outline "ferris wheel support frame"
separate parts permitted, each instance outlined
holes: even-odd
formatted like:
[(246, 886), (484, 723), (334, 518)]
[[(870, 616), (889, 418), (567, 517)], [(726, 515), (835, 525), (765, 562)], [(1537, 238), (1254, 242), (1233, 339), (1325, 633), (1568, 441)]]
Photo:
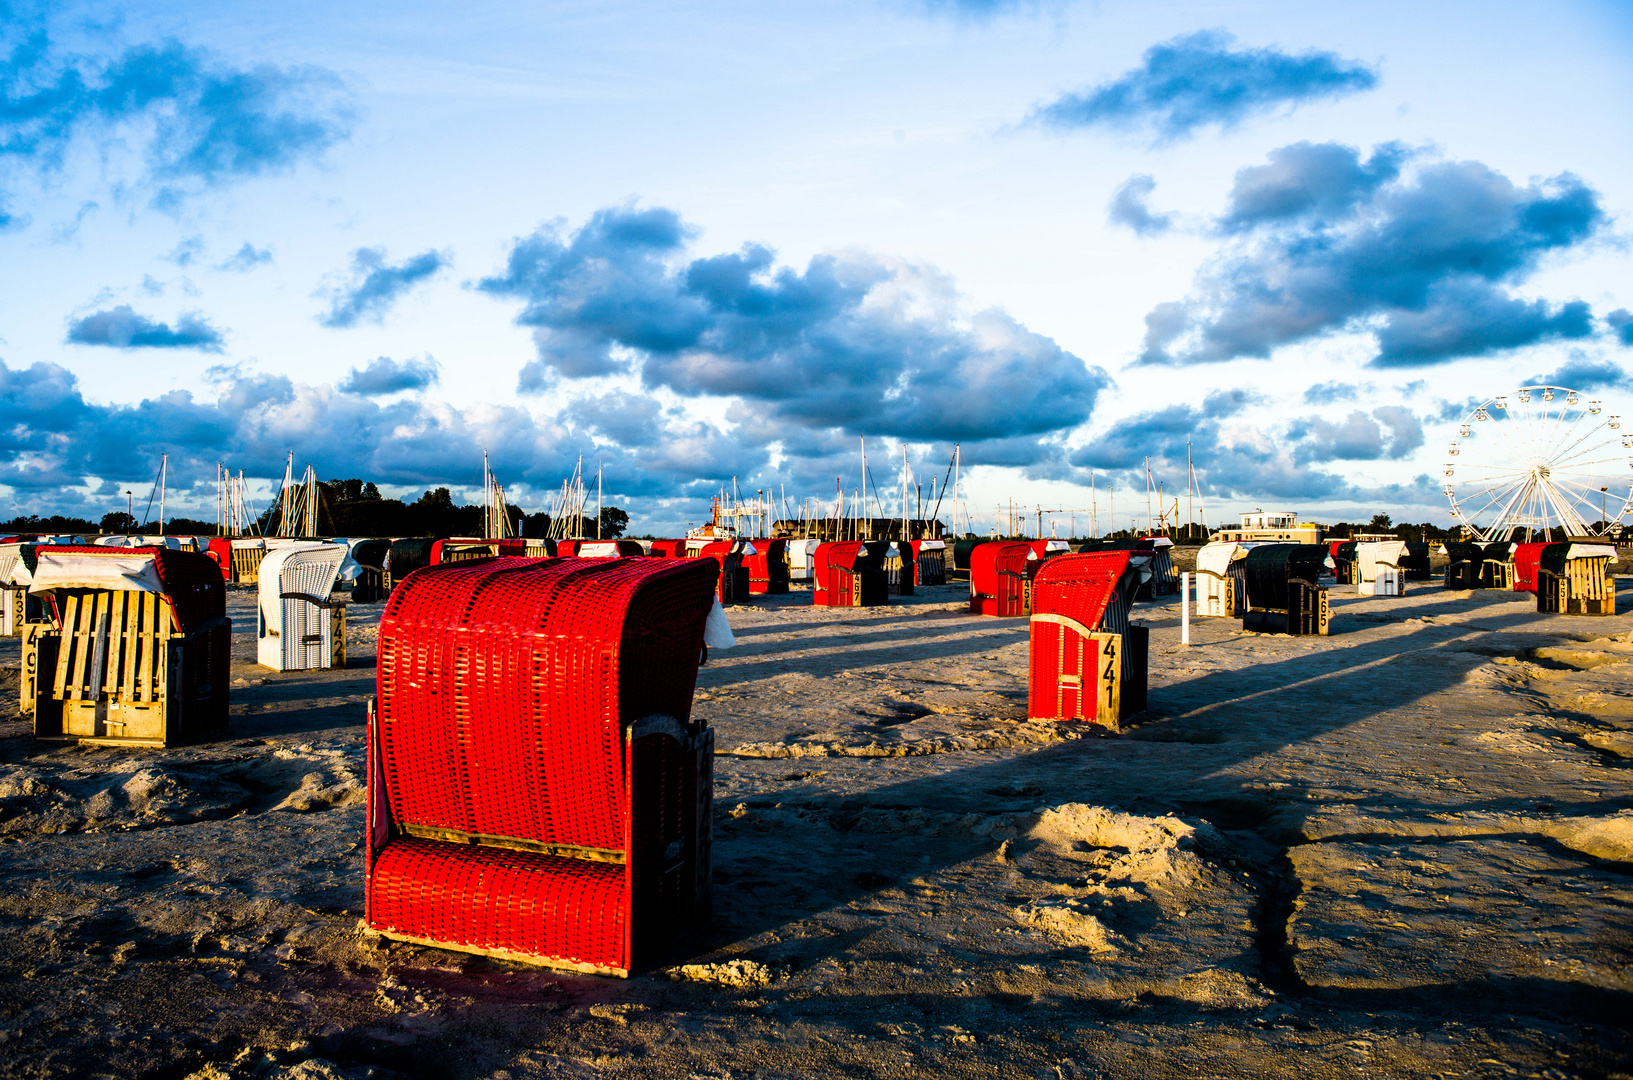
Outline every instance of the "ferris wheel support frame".
[[(1510, 540), (1520, 530), (1547, 535), (1560, 528), (1568, 536), (1604, 536), (1613, 528), (1612, 523), (1633, 514), (1633, 453), (1633, 434), (1616, 434), (1622, 425), (1618, 414), (1603, 414), (1603, 403), (1570, 388), (1536, 384), (1490, 398), (1475, 408), (1459, 425), (1460, 439), (1476, 438), (1476, 429), (1496, 435), (1490, 463), (1461, 462), (1464, 473), (1474, 472), (1473, 479), (1455, 479), (1460, 464), (1447, 460), (1443, 489), (1455, 518), (1467, 534), (1481, 541)], [(1609, 511), (1609, 494), (1613, 487), (1621, 505), (1613, 519)], [(1462, 444), (1454, 439), (1448, 450), (1449, 459), (1459, 457)], [(1599, 532), (1587, 523), (1594, 509), (1599, 510)], [(1629, 472), (1611, 472), (1607, 467), (1625, 465)], [(1532, 396), (1541, 396), (1540, 408), (1531, 408)], [(1458, 485), (1478, 488), (1458, 494)], [(1517, 398), (1518, 405), (1511, 410), (1508, 398)], [(1558, 406), (1550, 406), (1562, 394), (1565, 400)], [(1592, 506), (1594, 493), (1599, 495), (1599, 507)], [(1488, 524), (1480, 523), (1492, 511)]]

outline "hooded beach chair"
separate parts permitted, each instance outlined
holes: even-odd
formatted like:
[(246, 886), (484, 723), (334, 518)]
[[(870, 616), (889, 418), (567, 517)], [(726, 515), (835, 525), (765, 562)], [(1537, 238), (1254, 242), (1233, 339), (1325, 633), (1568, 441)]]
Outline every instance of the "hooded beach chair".
[(889, 602), (884, 570), (876, 552), (870, 551), (866, 544), (854, 541), (819, 544), (813, 556), (813, 602), (814, 606), (859, 607), (884, 605)]
[(1196, 556), (1196, 589), (1195, 614), (1199, 617), (1236, 617), (1238, 613), (1238, 596), (1242, 576), (1241, 565), (1251, 545), (1235, 542), (1215, 541), (1201, 546)]
[(193, 741), (225, 730), (228, 719), (231, 624), (225, 614), (225, 586), (217, 563), (204, 553), (163, 548), (117, 548), (93, 546), (42, 547), (28, 589), (43, 605), (42, 619), (25, 625), (22, 646), (21, 703), (24, 712), (33, 712), (36, 738), (108, 745), (163, 746)]
[(1083, 720), (1120, 731), (1123, 721), (1146, 709), (1149, 629), (1129, 624), (1129, 610), (1147, 569), (1132, 551), (1109, 551), (1048, 559), (1038, 570), (1031, 589), (1028, 717), (1045, 720)]
[(313, 670), (345, 667), (345, 601), (333, 597), (348, 552), (344, 544), (304, 542), (270, 549), (259, 567), (257, 629), (257, 663), (277, 671)]
[(1484, 588), (1514, 591), (1515, 579), (1513, 556), (1514, 543), (1506, 541), (1493, 541), (1480, 545), (1483, 549), (1483, 556), (1481, 564), (1481, 583)]
[(1407, 555), (1407, 544), (1399, 541), (1358, 542), (1355, 547), (1355, 575), (1358, 595), (1400, 596), (1406, 593), (1406, 572), (1400, 563)]
[(1512, 545), (1511, 560), (1513, 569), (1512, 590), (1536, 593), (1538, 586), (1538, 574), (1542, 552), (1550, 544), (1541, 542), (1534, 543), (1520, 543)]
[(653, 964), (676, 932), (705, 918), (709, 908), (713, 732), (692, 714), (692, 698), (718, 571), (716, 559), (503, 559), (432, 567), (399, 584), (383, 612), (379, 634), (376, 702), (369, 708), (364, 913), (366, 925), (389, 938), (512, 961), (622, 976)]
[(1541, 612), (1580, 615), (1614, 615), (1616, 611), (1615, 580), (1607, 575), (1608, 568), (1618, 557), (1617, 549), (1609, 544), (1573, 542), (1547, 544), (1539, 555), (1537, 573), (1537, 610)]
[(1328, 549), (1321, 546), (1284, 543), (1266, 543), (1250, 549), (1242, 562), (1245, 604), (1239, 598), (1238, 607), (1244, 630), (1265, 633), (1283, 633), (1293, 635), (1325, 635), (1329, 633), (1330, 613), (1327, 590), (1316, 583)]
[(1481, 544), (1464, 541), (1447, 541), (1442, 544), (1442, 551), (1448, 558), (1444, 576), (1444, 587), (1449, 590), (1471, 590), (1483, 588), (1481, 569), (1484, 558), (1484, 550)]
[(1034, 552), (1030, 543), (1017, 541), (993, 541), (977, 546), (970, 554), (970, 613), (1003, 617), (1024, 617), (1030, 614), (1032, 578), (1043, 563)]
[(884, 573), (887, 594), (891, 596), (913, 596), (916, 575), (911, 556), (911, 550), (905, 543), (889, 540), (873, 540), (866, 542), (869, 552), (878, 562)]
[(947, 584), (947, 559), (949, 551), (945, 541), (932, 539), (910, 541), (915, 571), (915, 584), (926, 586), (938, 586)]
[(718, 601), (724, 605), (746, 600), (749, 595), (749, 575), (747, 567), (743, 564), (743, 542), (722, 540), (704, 543), (701, 547), (692, 546), (693, 558), (707, 559), (715, 563), (718, 569), (716, 593)]
[(789, 564), (787, 552), (790, 542), (783, 538), (763, 538), (750, 541), (744, 551), (743, 562), (748, 574), (748, 592), (753, 595), (783, 595), (789, 592)]

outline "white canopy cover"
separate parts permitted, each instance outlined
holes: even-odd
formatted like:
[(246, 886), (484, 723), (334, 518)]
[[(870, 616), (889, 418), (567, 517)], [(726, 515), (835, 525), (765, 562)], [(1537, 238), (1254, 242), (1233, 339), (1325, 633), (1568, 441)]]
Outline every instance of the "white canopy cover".
[(283, 612), (282, 594), (289, 592), (302, 594), (326, 603), (340, 574), (341, 564), (350, 557), (343, 546), (319, 542), (298, 542), (271, 548), (261, 563), (258, 581), (258, 601), (270, 634), (282, 634)]
[(29, 587), (30, 594), (38, 594), (61, 588), (79, 588), (114, 591), (163, 593), (158, 575), (155, 558), (151, 555), (118, 556), (55, 554), (42, 550)]
[(1400, 561), (1406, 554), (1406, 543), (1399, 541), (1380, 541), (1378, 542), (1359, 542), (1356, 546), (1356, 561), (1359, 581), (1364, 583), (1377, 580), (1378, 568), (1398, 568)]
[(1619, 557), (1616, 548), (1610, 545), (1572, 543), (1566, 554), (1566, 560), (1597, 558), (1607, 558), (1613, 561)]
[(1249, 549), (1263, 545), (1263, 541), (1238, 542), (1214, 541), (1206, 544), (1199, 549), (1196, 559), (1196, 568), (1198, 572), (1207, 572), (1221, 577), (1225, 576), (1230, 563), (1246, 558)]
[(785, 553), (789, 563), (791, 580), (808, 580), (812, 577), (814, 552), (822, 541), (814, 539), (794, 539), (789, 541), (785, 547)]

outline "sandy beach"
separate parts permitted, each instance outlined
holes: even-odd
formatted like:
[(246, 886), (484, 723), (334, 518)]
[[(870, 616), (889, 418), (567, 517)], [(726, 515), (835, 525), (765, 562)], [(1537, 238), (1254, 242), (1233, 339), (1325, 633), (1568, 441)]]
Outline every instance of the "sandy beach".
[[(1181, 647), (1177, 598), (1138, 604), (1134, 620), (1152, 627), (1150, 711), (1123, 734), (1026, 720), (1027, 623), (967, 615), (964, 584), (927, 589), (880, 609), (814, 609), (803, 590), (730, 608), (738, 647), (715, 653), (701, 673), (695, 707), (717, 730), (715, 916), (657, 969), (626, 980), (576, 975), (385, 941), (361, 930), (363, 731), (380, 605), (350, 607), (348, 669), (278, 675), (253, 664), (253, 593), (231, 590), (235, 662), (230, 736), (168, 752), (39, 744), (11, 705), (0, 733), (0, 1075), (10, 1077), (1012, 1077), (1016, 1078), (1350, 1076), (1608, 1077), (1633, 1075), (1627, 1019), (1633, 998), (1633, 636), (1626, 616), (1540, 616), (1529, 593), (1456, 592), (1417, 582), (1405, 598), (1364, 598), (1335, 585), (1330, 638), (1246, 635), (1234, 619), (1193, 620), (1191, 647)], [(18, 639), (2, 640), (0, 660), (14, 702)]]

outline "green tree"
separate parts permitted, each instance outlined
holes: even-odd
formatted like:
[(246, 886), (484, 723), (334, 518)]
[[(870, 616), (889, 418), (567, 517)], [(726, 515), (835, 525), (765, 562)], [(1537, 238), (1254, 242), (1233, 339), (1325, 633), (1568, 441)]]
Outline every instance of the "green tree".
[(116, 511), (106, 515), (101, 519), (100, 527), (103, 532), (114, 534), (128, 534), (134, 532), (137, 524), (135, 518), (129, 513), (122, 511)]
[(1391, 518), (1388, 514), (1380, 513), (1374, 515), (1369, 524), (1369, 531), (1376, 533), (1383, 533), (1392, 531), (1393, 526)]
[(606, 506), (600, 512), (600, 537), (608, 539), (622, 537), (629, 523), (629, 515), (621, 509), (613, 506)]

